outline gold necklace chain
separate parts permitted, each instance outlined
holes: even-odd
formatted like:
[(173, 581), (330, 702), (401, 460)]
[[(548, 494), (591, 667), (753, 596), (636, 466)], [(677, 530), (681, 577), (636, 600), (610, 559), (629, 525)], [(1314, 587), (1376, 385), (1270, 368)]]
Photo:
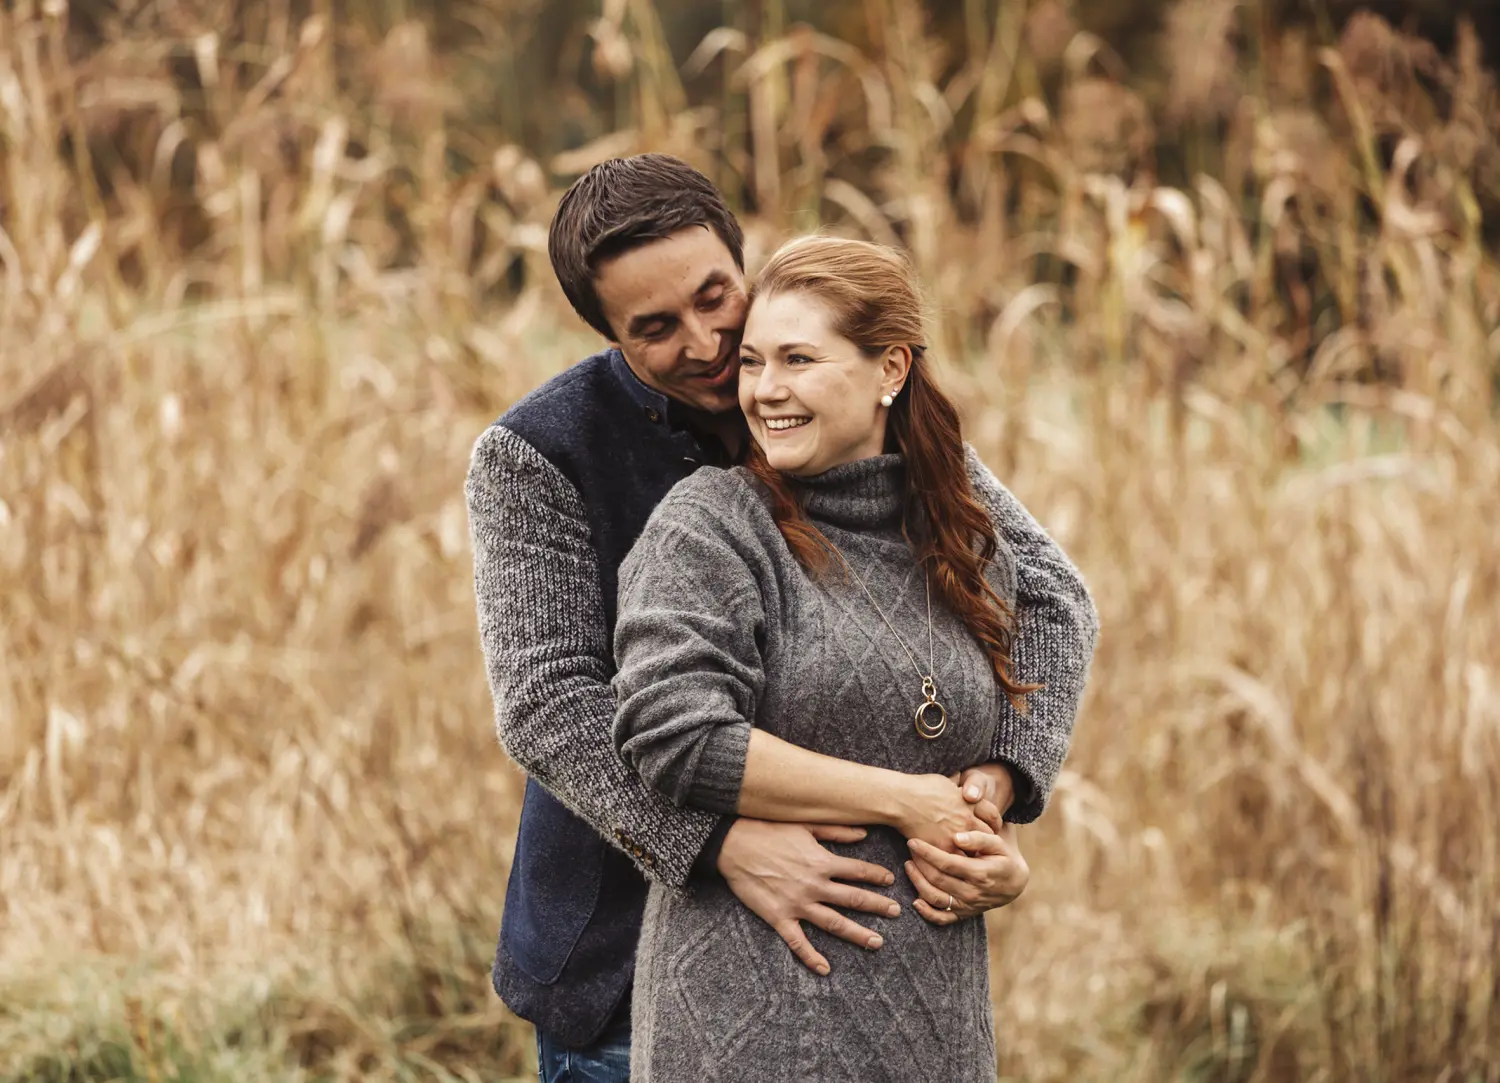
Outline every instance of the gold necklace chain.
[[(935, 670), (935, 654), (931, 603), (930, 580), (926, 568), (923, 568), (924, 589), (926, 594), (929, 641), (929, 670), (924, 675), (913, 651), (877, 602), (864, 580), (851, 566), (837, 547), (830, 540), (829, 544), (845, 569), (860, 586), (873, 607), (907, 656), (922, 683), (923, 702), (915, 709), (914, 722), (918, 735), (929, 740), (942, 736), (947, 727), (947, 712), (938, 700), (933, 674)], [(927, 712), (936, 710), (936, 721), (929, 721)]]

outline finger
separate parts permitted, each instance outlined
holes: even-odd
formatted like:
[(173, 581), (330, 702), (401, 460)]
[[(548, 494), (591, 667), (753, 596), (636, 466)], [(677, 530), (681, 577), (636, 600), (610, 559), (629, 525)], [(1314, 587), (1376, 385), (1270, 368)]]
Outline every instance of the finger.
[(994, 832), (994, 828), (979, 817), (980, 810), (997, 808), (993, 802), (982, 802), (971, 810), (970, 820), (964, 830), (982, 832)]
[(961, 832), (955, 835), (955, 842), (961, 850), (973, 855), (1016, 857), (1015, 851), (1002, 834), (983, 832)]
[(934, 908), (920, 898), (913, 903), (913, 907), (920, 916), (931, 924), (938, 926), (945, 926), (954, 924), (964, 915), (957, 910), (951, 911)]
[(890, 917), (898, 917), (900, 913), (900, 906), (896, 901), (878, 893), (850, 885), (830, 881), (826, 886), (826, 890), (818, 901), (827, 905)]
[(868, 833), (865, 828), (839, 825), (810, 825), (810, 830), (814, 837), (823, 842), (846, 843), (854, 843), (864, 840)]
[(918, 861), (915, 864), (918, 872), (933, 890), (934, 894), (930, 900), (938, 909), (946, 906), (950, 894), (954, 900), (972, 906), (978, 903), (988, 883), (987, 879), (969, 880), (953, 877)]
[(822, 976), (827, 976), (831, 971), (828, 962), (812, 945), (803, 932), (800, 923), (793, 918), (773, 926), (795, 956), (809, 969)]
[(987, 800), (993, 803), (997, 797), (995, 780), (985, 772), (971, 768), (963, 773), (958, 781), (962, 788), (964, 799), (972, 804)]
[(998, 832), (1002, 829), (1003, 823), (1001, 811), (992, 800), (983, 800), (976, 804), (972, 813), (980, 820), (993, 832)]
[(883, 866), (862, 860), (834, 856), (824, 871), (829, 878), (860, 883), (870, 883), (886, 886), (894, 883), (894, 874)]
[(909, 839), (908, 844), (912, 854), (938, 870), (963, 879), (969, 878), (971, 858), (949, 853), (918, 839)]
[[(919, 897), (935, 910), (942, 911), (948, 908), (950, 901), (950, 892), (946, 889), (940, 889), (931, 882), (918, 862), (908, 861), (905, 870)], [(953, 901), (957, 902), (956, 895)]]
[(1012, 855), (1019, 858), (1021, 853), (1016, 823), (1004, 823), (997, 833), (1009, 848)]
[(802, 916), (803, 920), (809, 921), (829, 934), (861, 947), (873, 950), (883, 946), (884, 940), (879, 934), (860, 925), (851, 919), (826, 906), (815, 904), (806, 908)]

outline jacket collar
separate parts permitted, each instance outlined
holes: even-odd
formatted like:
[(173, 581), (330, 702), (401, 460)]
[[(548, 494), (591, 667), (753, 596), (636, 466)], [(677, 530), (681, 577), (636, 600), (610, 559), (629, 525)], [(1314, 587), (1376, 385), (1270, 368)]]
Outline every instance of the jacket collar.
[(607, 352), (612, 373), (629, 397), (646, 412), (655, 411), (658, 417), (666, 417), (672, 401), (664, 394), (644, 384), (631, 369), (618, 347), (611, 347)]
[(691, 433), (695, 439), (701, 439), (701, 423), (695, 423), (695, 410), (644, 384), (629, 366), (618, 347), (612, 347), (607, 351), (608, 361), (613, 376), (629, 397), (642, 411), (651, 422), (663, 424), (670, 431)]

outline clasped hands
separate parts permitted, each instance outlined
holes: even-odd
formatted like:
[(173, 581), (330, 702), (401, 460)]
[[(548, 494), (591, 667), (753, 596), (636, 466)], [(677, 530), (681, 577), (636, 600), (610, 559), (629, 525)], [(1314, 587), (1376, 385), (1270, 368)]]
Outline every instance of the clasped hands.
[(972, 806), (969, 822), (959, 825), (960, 830), (934, 833), (917, 828), (905, 831), (912, 857), (903, 868), (919, 894), (913, 908), (926, 920), (935, 925), (947, 925), (1012, 903), (1024, 890), (1029, 880), (1029, 867), (1019, 849), (1014, 825), (1003, 822), (1003, 812), (1014, 801), (1013, 783), (1007, 770), (998, 764), (972, 768), (950, 780), (962, 789), (964, 800)]
[[(852, 843), (866, 837), (864, 828), (777, 823), (742, 818), (732, 827), (719, 857), (719, 870), (738, 899), (775, 929), (799, 960), (818, 974), (829, 974), (829, 965), (806, 936), (801, 923), (808, 922), (841, 939), (873, 950), (883, 945), (883, 938), (833, 908), (896, 917), (901, 909), (894, 900), (856, 884), (890, 885), (895, 879), (889, 870), (870, 862), (838, 856), (821, 845), (826, 842)], [(1003, 765), (975, 767), (948, 780), (938, 776), (914, 777), (891, 824), (908, 837), (912, 858), (904, 867), (919, 896), (913, 909), (933, 925), (948, 925), (1009, 903), (1023, 893), (1030, 871), (1017, 845), (1013, 826), (1001, 819), (1013, 799), (1012, 780)], [(952, 801), (954, 788), (962, 789), (962, 802)]]

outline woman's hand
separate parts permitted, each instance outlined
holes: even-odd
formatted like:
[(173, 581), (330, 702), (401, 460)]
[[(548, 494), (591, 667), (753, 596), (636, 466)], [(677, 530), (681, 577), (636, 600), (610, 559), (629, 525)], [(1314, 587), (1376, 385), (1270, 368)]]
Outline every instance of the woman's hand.
[[(969, 768), (955, 777), (963, 789), (966, 799), (977, 805), (986, 800), (994, 805), (1001, 817), (1012, 807), (1016, 797), (1014, 779), (1008, 767), (1000, 762), (990, 762)], [(990, 818), (979, 811), (980, 818), (989, 822)]]
[(998, 832), (971, 831), (958, 834), (954, 840), (964, 853), (954, 854), (918, 838), (908, 841), (914, 859), (905, 863), (905, 870), (920, 896), (913, 905), (921, 917), (935, 925), (947, 925), (1009, 904), (1023, 892), (1029, 881), (1030, 869), (1019, 849), (1013, 824), (1005, 823)]
[(983, 818), (983, 813), (993, 813), (993, 822), (999, 823), (999, 815), (992, 805), (985, 809), (985, 801), (976, 806), (967, 802), (956, 780), (935, 774), (905, 776), (896, 797), (894, 814), (888, 822), (910, 840), (920, 840), (934, 849), (949, 851), (956, 850), (954, 839), (959, 833), (992, 831)]

